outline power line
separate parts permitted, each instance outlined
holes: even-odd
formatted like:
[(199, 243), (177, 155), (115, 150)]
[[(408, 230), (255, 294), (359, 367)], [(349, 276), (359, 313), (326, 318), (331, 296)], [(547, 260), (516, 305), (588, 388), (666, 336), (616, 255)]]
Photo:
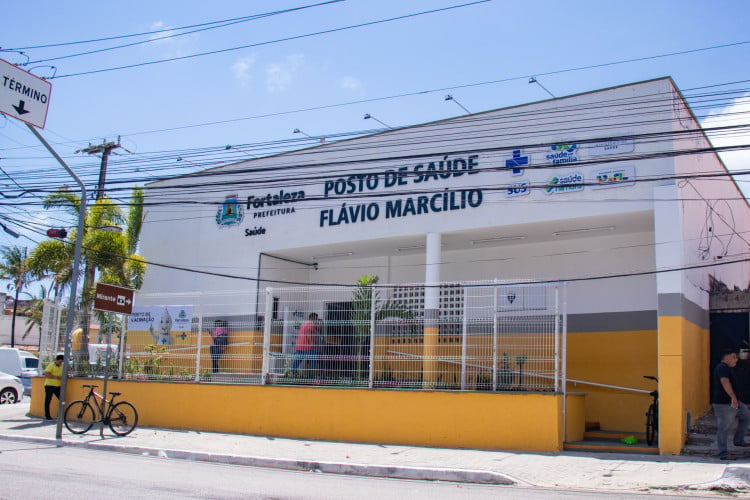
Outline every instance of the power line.
[(269, 13), (257, 14), (197, 24), (190, 25), (174, 28), (168, 28), (131, 34), (113, 36), (95, 39), (67, 42), (62, 42), (51, 44), (10, 48), (0, 50), (1, 51), (13, 51), (33, 49), (57, 47), (106, 41), (143, 36), (173, 31), (189, 29), (225, 23), (229, 23), (241, 21), (271, 14), (287, 12), (295, 10), (299, 10), (315, 6), (339, 2), (345, 0), (332, 0), (327, 2), (279, 11), (274, 11)]
[[(701, 138), (703, 134), (734, 133), (746, 130), (747, 125), (736, 125), (724, 127), (701, 128), (626, 136), (627, 138), (639, 141), (639, 144), (671, 140), (682, 135), (694, 135)], [(406, 140), (373, 142), (375, 135), (371, 138), (367, 148), (380, 147), (387, 147), (393, 150), (398, 145), (402, 147), (412, 144), (416, 144), (423, 148), (428, 147), (430, 143), (445, 145), (450, 138), (446, 131), (456, 138), (462, 138), (466, 132), (461, 131), (467, 124), (462, 122), (440, 133), (432, 133), (429, 139), (418, 138), (413, 141)], [(278, 171), (289, 168), (302, 169), (319, 165), (315, 164), (300, 165), (306, 155), (317, 154), (315, 149), (286, 152), (268, 165), (268, 158), (264, 159), (265, 166), (259, 169), (250, 162), (245, 172)], [(325, 162), (336, 169), (338, 165), (344, 166), (353, 161), (359, 162), (364, 149), (360, 144), (337, 143), (327, 150), (328, 156), (349, 150), (357, 152), (357, 158), (333, 157)], [(169, 152), (161, 159), (154, 157), (152, 161), (137, 154), (133, 159), (117, 160), (117, 165), (122, 167), (129, 163), (135, 163), (137, 170), (144, 168), (144, 162), (163, 161), (170, 158), (174, 158), (173, 154), (190, 157), (194, 154), (188, 150), (182, 150), (178, 152)], [(574, 137), (584, 131), (582, 127), (577, 126), (566, 129), (545, 130), (535, 129), (529, 132), (535, 135), (541, 133), (569, 134)], [(434, 155), (432, 153), (412, 155), (380, 157), (368, 161), (406, 160)], [(497, 134), (503, 130), (496, 127), (488, 131), (493, 139), (512, 139), (512, 134)], [(541, 145), (534, 143), (516, 143), (511, 148), (535, 148)], [(227, 149), (223, 146), (219, 147), (197, 149), (193, 152), (212, 151), (223, 152)], [(200, 172), (201, 176), (224, 175), (222, 170)], [(633, 125), (650, 124), (641, 117), (634, 117)], [(590, 137), (583, 140), (584, 143), (612, 138), (612, 136), (602, 136), (598, 139)], [(135, 179), (131, 176), (115, 183), (132, 183)], [(519, 120), (514, 120), (513, 131), (521, 129)], [(31, 180), (27, 172), (19, 174), (25, 179)], [(615, 126), (622, 128), (628, 122), (618, 122)], [(491, 119), (497, 122), (508, 117), (504, 116)], [(566, 123), (574, 124), (576, 120), (567, 119)], [(474, 134), (473, 139), (481, 139), (481, 135)], [(159, 168), (170, 169), (174, 167), (163, 165)], [(47, 179), (49, 173), (45, 171), (42, 175)], [(510, 146), (503, 148), (493, 148), (496, 150), (509, 149)], [(96, 168), (92, 164), (91, 169), (93, 174)], [(233, 173), (241, 173), (241, 170), (234, 170)], [(244, 149), (254, 145), (243, 145)], [(602, 131), (601, 127), (597, 127), (597, 131)], [(465, 150), (472, 149), (464, 145)], [(448, 151), (453, 155), (457, 151)], [(587, 121), (584, 116), (580, 121)], [(402, 130), (402, 135), (409, 130)], [(205, 165), (206, 160), (199, 160)], [(588, 109), (596, 107), (592, 104)], [(155, 170), (152, 165), (149, 170)], [(286, 181), (279, 177), (279, 181)]]
[[(98, 53), (115, 50), (128, 47), (150, 43), (204, 31), (216, 29), (265, 18), (277, 15), (305, 9), (345, 1), (343, 0), (330, 0), (326, 2), (288, 9), (249, 16), (234, 19), (218, 24), (215, 22), (206, 24), (211, 24), (211, 26), (184, 32), (171, 34), (146, 40), (125, 44), (66, 55), (26, 62), (22, 66), (71, 58)], [(160, 30), (160, 32), (167, 31), (175, 31), (183, 28), (177, 28), (173, 30)]]
[(87, 71), (55, 76), (56, 79), (93, 74), (158, 64), (168, 62), (224, 53), (248, 48), (261, 46), (333, 33), (401, 20), (428, 14), (442, 12), (465, 7), (488, 2), (492, 0), (477, 0), (472, 2), (442, 8), (423, 11), (405, 15), (336, 28), (310, 33), (250, 44), (200, 53), (133, 64)]
[[(654, 94), (654, 99), (649, 98), (637, 101), (627, 100), (605, 100), (583, 106), (561, 106), (555, 110), (541, 112), (537, 111), (531, 112), (506, 113), (502, 116), (507, 119), (513, 118), (515, 120), (512, 129), (515, 130), (519, 128), (520, 119), (536, 124), (539, 118), (554, 116), (561, 120), (574, 116), (579, 117), (578, 121), (586, 121), (586, 115), (598, 109), (630, 106), (635, 111), (635, 105), (653, 103), (660, 107), (650, 109), (650, 112), (657, 112), (661, 109), (666, 109), (670, 104), (664, 101), (663, 94)], [(473, 117), (463, 119), (459, 122), (455, 120), (454, 128), (465, 127), (473, 123), (479, 123), (488, 119), (482, 117), (488, 112), (484, 112)], [(297, 140), (286, 139), (278, 141), (270, 141), (262, 143), (237, 145), (244, 148), (253, 147), (264, 145), (284, 147)], [(353, 131), (340, 133), (329, 133), (325, 135), (334, 139), (364, 135), (371, 131)], [(209, 151), (219, 147), (188, 149), (177, 150), (172, 152), (181, 156), (197, 151)], [(583, 108), (587, 113), (573, 115), (569, 113)], [(559, 129), (555, 132), (565, 133), (564, 129)], [(0, 148), (7, 151), (18, 148)], [(402, 134), (409, 131), (402, 129)], [(146, 153), (137, 153), (141, 156)], [(492, 111), (505, 111), (501, 109)], [(224, 151), (226, 147), (219, 148)], [(670, 98), (673, 103), (675, 98)], [(494, 121), (498, 118), (490, 118)], [(699, 106), (694, 105), (693, 109)]]
[[(624, 273), (603, 274), (577, 277), (535, 281), (534, 283), (541, 284), (565, 282), (576, 282), (623, 278), (662, 274), (664, 273), (716, 267), (741, 263), (750, 262), (750, 256), (731, 259), (720, 259), (714, 262), (693, 264), (642, 271), (636, 271)], [(216, 277), (255, 282), (259, 281), (278, 284), (331, 287), (350, 286), (350, 283), (305, 282), (262, 278), (209, 271), (199, 269), (156, 262), (143, 259), (137, 260), (151, 266)], [(101, 251), (89, 247), (85, 250), (100, 255), (122, 257), (122, 256), (111, 252)], [(479, 288), (498, 285), (489, 283), (467, 283), (466, 288)], [(65, 240), (60, 240), (69, 246), (71, 243)], [(126, 256), (123, 260), (136, 260)], [(373, 285), (377, 287), (387, 287), (387, 285)], [(417, 285), (421, 287), (430, 285)], [(745, 253), (741, 255), (749, 255)]]
[[(543, 133), (565, 134), (574, 137), (584, 131), (586, 127), (574, 126), (577, 121), (587, 121), (586, 114), (607, 108), (610, 115), (617, 106), (629, 113), (634, 126), (659, 123), (661, 119), (648, 122), (642, 118), (648, 114), (656, 114), (663, 113), (665, 108), (671, 110), (672, 102), (681, 102), (675, 93), (672, 98), (663, 103), (657, 102), (650, 97), (643, 99), (607, 99), (594, 103), (588, 103), (586, 107), (576, 106), (560, 106), (552, 113), (505, 113), (501, 116), (488, 117), (485, 113), (464, 119), (445, 120), (440, 126), (445, 127), (441, 134), (432, 134), (428, 142), (423, 138), (400, 138), (396, 140), (388, 139), (392, 135), (380, 134), (368, 138), (367, 148), (387, 146), (395, 151), (396, 146), (403, 147), (416, 144), (424, 148), (429, 147), (430, 140), (440, 145), (451, 138), (460, 138), (466, 135), (463, 129), (472, 124), (490, 124), (513, 118), (513, 129), (516, 133), (520, 128), (521, 118), (533, 124), (541, 118), (554, 116), (556, 121), (566, 122), (570, 127), (545, 130), (535, 129), (514, 134), (519, 136), (524, 134), (533, 135)], [(251, 163), (247, 163), (246, 173), (257, 173), (263, 170), (277, 172), (284, 169), (319, 167), (318, 162), (301, 165), (307, 155), (317, 154), (315, 150), (308, 149), (287, 153), (269, 161), (266, 157), (264, 168), (258, 169)], [(328, 149), (328, 154), (333, 154), (338, 152), (339, 156), (327, 161), (330, 169), (340, 170), (339, 166), (345, 166), (353, 162), (362, 163), (361, 156), (367, 151), (362, 146), (354, 143), (341, 142)], [(677, 137), (681, 134), (693, 134), (697, 137), (702, 137), (704, 133), (736, 133), (732, 130), (742, 130), (743, 125), (705, 129), (699, 128), (686, 130), (661, 132), (647, 137), (627, 136), (638, 140), (640, 144), (669, 140)], [(493, 139), (512, 140), (513, 134), (505, 133), (497, 134), (504, 129), (495, 127), (489, 132)], [(209, 189), (220, 190), (226, 183), (204, 183), (202, 193), (206, 193)], [(409, 160), (402, 156), (377, 157), (371, 161)], [(295, 174), (295, 180), (298, 185), (304, 185), (316, 181), (312, 178), (301, 178)], [(200, 173), (201, 176), (224, 175), (226, 171), (215, 170)], [(194, 150), (207, 152), (227, 149), (223, 147), (201, 148)], [(411, 129), (401, 129), (400, 137), (418, 130), (418, 126)], [(131, 176), (116, 182), (120, 184), (131, 183), (136, 179)], [(142, 157), (137, 157), (136, 162), (136, 169), (143, 168), (144, 162)], [(243, 183), (261, 189), (264, 184), (256, 182)], [(347, 151), (357, 152), (356, 156), (347, 157), (340, 154)], [(512, 147), (533, 147), (536, 145), (516, 143)], [(618, 122), (612, 126), (623, 128), (628, 122)], [(620, 159), (646, 159), (645, 157), (633, 156)], [(462, 143), (464, 150), (474, 150), (471, 146)], [(588, 136), (582, 143), (598, 140)], [(287, 178), (278, 177), (277, 182), (289, 182)], [(14, 176), (18, 179), (31, 180), (31, 177)], [(423, 157), (434, 156), (433, 151), (422, 155)], [(240, 174), (244, 171), (234, 169), (233, 174)], [(714, 148), (712, 152), (731, 150)], [(42, 175), (48, 180), (49, 174), (45, 171)], [(164, 156), (162, 160), (154, 159), (162, 162), (170, 156)], [(611, 136), (600, 136), (604, 139), (611, 139)], [(127, 159), (122, 165), (133, 162)], [(659, 98), (662, 94), (654, 94), (655, 98)], [(160, 168), (172, 168), (162, 164)], [(510, 149), (510, 146), (496, 150)], [(19, 206), (28, 206), (31, 204), (19, 204)], [(666, 119), (671, 120), (671, 112)], [(50, 183), (56, 188), (60, 185)], [(155, 167), (148, 167), (152, 172)], [(604, 132), (600, 126), (597, 130)], [(34, 192), (31, 188), (25, 191)], [(694, 150), (695, 155), (701, 153)], [(570, 119), (577, 116), (578, 120)], [(368, 168), (363, 165), (362, 170)]]

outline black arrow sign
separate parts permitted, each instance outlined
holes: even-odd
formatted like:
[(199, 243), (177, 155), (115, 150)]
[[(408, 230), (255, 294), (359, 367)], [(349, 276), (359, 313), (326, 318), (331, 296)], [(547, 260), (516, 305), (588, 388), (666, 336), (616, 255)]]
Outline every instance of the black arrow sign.
[(12, 107), (17, 111), (18, 115), (22, 115), (31, 112), (25, 109), (25, 102), (24, 100), (20, 100), (18, 105), (13, 105)]

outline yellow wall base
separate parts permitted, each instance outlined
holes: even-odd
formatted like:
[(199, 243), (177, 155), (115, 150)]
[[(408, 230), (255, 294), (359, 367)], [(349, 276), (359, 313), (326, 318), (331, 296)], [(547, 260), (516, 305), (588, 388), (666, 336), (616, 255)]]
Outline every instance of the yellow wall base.
[[(567, 336), (567, 377), (570, 379), (629, 388), (651, 391), (657, 388), (654, 382), (643, 378), (644, 375), (658, 376), (657, 334), (655, 330), (636, 331), (572, 333)], [(612, 389), (586, 384), (568, 383), (568, 391), (586, 391), (586, 421), (599, 423), (602, 429), (634, 432), (645, 431), (645, 414), (651, 401), (650, 395), (618, 389)]]
[(709, 398), (709, 332), (682, 317), (670, 316), (659, 316), (659, 357), (660, 399), (659, 403), (660, 413), (659, 436), (660, 450), (661, 454), (679, 454), (684, 446), (686, 439), (688, 410), (695, 418), (703, 415), (710, 409)]
[[(139, 411), (139, 425), (161, 427), (309, 439), (483, 449), (500, 449), (555, 452), (562, 450), (562, 396), (551, 394), (499, 394), (472, 392), (378, 390), (149, 382), (135, 381), (110, 381), (108, 390), (123, 392), (120, 397), (133, 403)], [(575, 438), (582, 428), (583, 395), (569, 395), (567, 429)], [(43, 378), (34, 379), (30, 414), (43, 416)], [(81, 384), (102, 383), (89, 379), (72, 379), (68, 381), (67, 402), (81, 398), (86, 394)]]

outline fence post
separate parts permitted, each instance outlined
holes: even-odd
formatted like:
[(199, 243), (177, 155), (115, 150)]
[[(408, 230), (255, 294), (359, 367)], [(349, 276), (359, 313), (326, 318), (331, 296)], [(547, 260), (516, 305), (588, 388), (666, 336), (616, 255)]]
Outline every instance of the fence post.
[(560, 286), (562, 287), (561, 322), (561, 341), (562, 347), (561, 362), (562, 366), (561, 369), (562, 395), (563, 399), (562, 410), (562, 424), (564, 440), (567, 427), (567, 283), (563, 282)]
[(370, 313), (371, 311), (370, 324), (370, 342), (369, 365), (368, 387), (373, 389), (374, 381), (374, 363), (375, 341), (375, 323), (376, 301), (377, 295), (373, 289), (371, 296)]
[[(265, 305), (263, 336), (262, 364), (261, 377), (261, 383), (264, 385), (269, 383), (270, 356), (271, 328), (272, 323), (271, 319), (272, 315), (273, 299), (273, 288), (266, 288)], [(259, 320), (256, 316), (256, 322)]]
[[(461, 390), (466, 390), (467, 362), (468, 338), (468, 300), (463, 300), (462, 336), (461, 359)], [(464, 297), (466, 294), (466, 287), (464, 287)]]
[(121, 323), (119, 340), (118, 355), (119, 360), (118, 379), (122, 381), (124, 369), (125, 355), (124, 353), (126, 346), (127, 323), (129, 319), (129, 315), (121, 314)]
[[(199, 383), (200, 377), (201, 356), (202, 344), (202, 331), (203, 317), (203, 313), (201, 312), (198, 318), (198, 329), (196, 343), (196, 354), (195, 377), (195, 381)], [(202, 300), (201, 303), (202, 306)]]
[(555, 319), (554, 330), (554, 376), (554, 392), (557, 393), (560, 391), (560, 381), (561, 377), (560, 370), (560, 358), (561, 354), (560, 349), (560, 326), (559, 315), (560, 311), (559, 304), (559, 290), (558, 286), (554, 286), (554, 315)]
[(497, 372), (498, 368), (498, 286), (493, 286), (493, 309), (492, 313), (493, 321), (493, 352), (492, 375), (492, 390), (493, 392), (497, 391), (497, 380), (498, 376)]

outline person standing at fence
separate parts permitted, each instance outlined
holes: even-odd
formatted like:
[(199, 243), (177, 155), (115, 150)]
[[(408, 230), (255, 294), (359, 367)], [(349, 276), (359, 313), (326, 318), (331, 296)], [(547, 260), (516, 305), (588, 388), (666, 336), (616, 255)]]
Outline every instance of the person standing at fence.
[(723, 354), (721, 362), (717, 364), (713, 372), (713, 393), (711, 401), (717, 421), (717, 432), (718, 458), (722, 460), (731, 460), (735, 459), (729, 454), (727, 444), (728, 432), (734, 421), (737, 420), (737, 427), (733, 439), (734, 446), (745, 447), (750, 445), (744, 441), (750, 418), (750, 411), (744, 403), (738, 400), (737, 387), (732, 369), (737, 365), (738, 357), (736, 350), (728, 349)]
[(308, 319), (301, 324), (297, 337), (295, 348), (295, 353), (292, 368), (292, 376), (296, 377), (299, 366), (303, 360), (307, 360), (309, 370), (314, 374), (316, 369), (316, 354), (317, 350), (316, 341), (320, 327), (317, 313), (309, 313)]
[(212, 339), (212, 345), (210, 346), (210, 350), (212, 365), (212, 373), (218, 373), (219, 369), (219, 361), (223, 355), (228, 343), (228, 337), (227, 322), (223, 320), (215, 320), (214, 327), (211, 333)]
[(44, 385), (45, 389), (45, 400), (44, 404), (45, 418), (47, 420), (52, 420), (50, 409), (50, 405), (53, 395), (57, 397), (58, 401), (60, 400), (60, 391), (63, 367), (62, 367), (64, 356), (61, 354), (56, 356), (55, 360), (46, 367), (44, 373), (45, 381)]
[(746, 347), (740, 349), (737, 364), (732, 371), (735, 378), (737, 391), (737, 398), (746, 405), (750, 405), (750, 350)]

